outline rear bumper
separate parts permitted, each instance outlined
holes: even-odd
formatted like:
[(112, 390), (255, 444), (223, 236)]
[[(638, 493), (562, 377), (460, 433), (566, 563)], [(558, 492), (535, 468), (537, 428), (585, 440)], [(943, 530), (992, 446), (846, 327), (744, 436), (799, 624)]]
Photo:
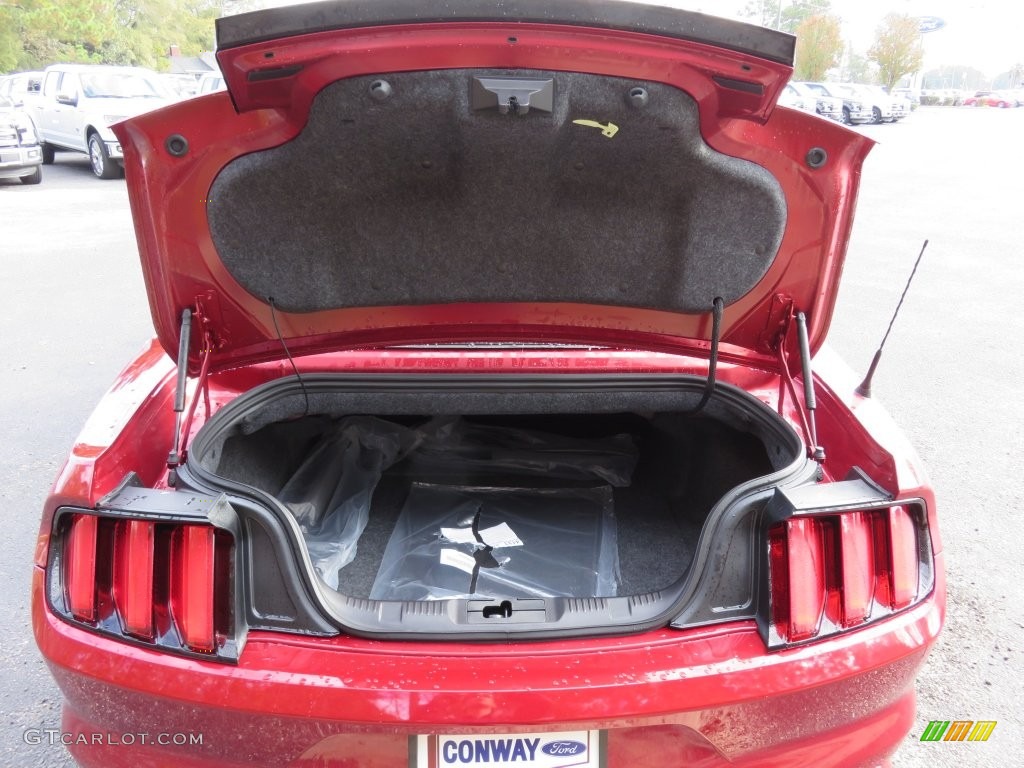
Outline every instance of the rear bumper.
[[(316, 639), (253, 632), (237, 667), (173, 657), (98, 637), (65, 623), (47, 611), (42, 594), (42, 570), (36, 569), (33, 585), (33, 619), (37, 641), (65, 695), (63, 740), (82, 766), (318, 766), (408, 767), (409, 736), (421, 733), (447, 733), (607, 729), (608, 766), (841, 766), (882, 765), (913, 724), (913, 680), (941, 626), (945, 600), (940, 561), (936, 589), (926, 601), (894, 619), (845, 636), (788, 651), (767, 654), (755, 626), (747, 622), (687, 631), (664, 630), (620, 638), (542, 643), (451, 645), (370, 641), (351, 638)], [(177, 733), (193, 737), (190, 743), (175, 747)]]

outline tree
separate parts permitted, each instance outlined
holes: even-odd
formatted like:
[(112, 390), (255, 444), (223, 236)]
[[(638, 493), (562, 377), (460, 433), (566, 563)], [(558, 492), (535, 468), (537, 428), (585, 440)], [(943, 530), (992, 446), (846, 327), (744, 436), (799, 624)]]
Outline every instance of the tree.
[(844, 69), (844, 80), (853, 83), (873, 84), (877, 82), (877, 74), (866, 57), (854, 51), (851, 45), (848, 44), (847, 51), (847, 57)]
[(844, 47), (839, 19), (831, 15), (812, 15), (803, 20), (796, 29), (796, 43), (794, 76), (795, 80), (805, 80), (816, 81), (824, 79), (827, 71), (838, 64)]
[(177, 45), (184, 55), (195, 55), (213, 47), (214, 20), (221, 14), (222, 0), (16, 0), (0, 0), (0, 72), (18, 69), (38, 69), (57, 62), (103, 63), (147, 66), (165, 70), (169, 63), (167, 52), (170, 45)]
[(776, 28), (776, 21), (779, 15), (780, 8), (778, 0), (749, 0), (745, 7), (740, 11), (740, 15), (753, 23), (763, 27)]
[(998, 89), (1010, 89), (1014, 90), (1019, 89), (1024, 85), (1024, 64), (1018, 62), (1011, 67), (1008, 71), (998, 74), (993, 82), (993, 88)]
[(780, 0), (749, 0), (740, 14), (758, 25), (794, 34), (802, 22), (811, 16), (828, 14), (831, 10), (831, 0), (793, 0), (780, 6)]
[(0, 5), (0, 72), (12, 71), (17, 67), (22, 48), (21, 41), (16, 24), (16, 17), (14, 9)]
[(115, 0), (114, 7), (124, 34), (110, 48), (109, 57), (132, 58), (132, 63), (157, 69), (166, 69), (169, 63), (168, 51), (169, 45), (177, 45), (183, 55), (198, 55), (201, 51), (213, 49), (214, 20), (220, 15), (222, 4), (219, 0)]
[(101, 62), (102, 58), (99, 53), (106, 41), (115, 38), (119, 32), (110, 0), (22, 0), (6, 9), (10, 29), (15, 30), (19, 40), (15, 68), (35, 68), (59, 61), (82, 62)]
[(986, 75), (982, 72), (972, 67), (965, 65), (945, 65), (938, 68), (930, 70), (923, 75), (922, 84), (923, 89), (949, 89), (978, 90), (987, 89), (991, 84)]
[(222, 4), (223, 8), (222, 15), (226, 16), (238, 14), (251, 11), (258, 10), (264, 5), (260, 0), (223, 0)]
[(921, 45), (918, 19), (909, 15), (888, 14), (876, 31), (875, 41), (868, 51), (868, 58), (878, 65), (881, 84), (891, 89), (901, 77), (918, 71), (923, 63), (923, 53)]
[(1024, 64), (1018, 62), (1012, 66), (1009, 72), (1010, 88), (1020, 88), (1024, 83)]

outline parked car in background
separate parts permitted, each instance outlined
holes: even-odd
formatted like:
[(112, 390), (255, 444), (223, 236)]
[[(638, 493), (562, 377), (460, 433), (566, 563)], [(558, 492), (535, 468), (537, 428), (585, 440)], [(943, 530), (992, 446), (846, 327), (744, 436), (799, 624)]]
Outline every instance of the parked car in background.
[(86, 424), (43, 507), (32, 573), (33, 634), (64, 696), (61, 739), (81, 766), (440, 768), (444, 766), (635, 768), (842, 767), (883, 765), (914, 724), (914, 679), (942, 627), (946, 593), (934, 491), (908, 439), (827, 344), (865, 158), (875, 142), (832, 121), (774, 103), (793, 70), (793, 36), (675, 9), (596, 0), (477, 0), (434, 3), (390, 2), (320, 2), (218, 19), (216, 47), (231, 98), (200, 97), (117, 124), (156, 339), (124, 369)]
[(871, 94), (880, 101), (884, 103), (887, 99), (891, 106), (892, 117), (890, 122), (894, 122), (906, 118), (912, 110), (912, 104), (909, 98), (901, 94), (897, 94), (889, 93), (882, 85), (864, 84), (856, 86), (866, 93)]
[(942, 92), (942, 96), (944, 104), (952, 106), (958, 106), (962, 105), (964, 101), (970, 94), (962, 89), (954, 89), (944, 89)]
[(167, 90), (176, 96), (181, 99), (190, 98), (196, 94), (198, 85), (198, 78), (189, 74), (160, 73), (162, 83)]
[(223, 75), (219, 72), (207, 72), (200, 77), (197, 87), (195, 91), (195, 95), (203, 95), (214, 92), (225, 90), (226, 87)]
[(42, 155), (32, 122), (27, 114), (6, 97), (0, 95), (0, 178), (18, 178), (24, 184), (39, 184), (42, 179)]
[(177, 99), (163, 85), (155, 72), (141, 68), (91, 65), (59, 64), (44, 69), (41, 94), (28, 105), (41, 140), (44, 163), (52, 163), (57, 149), (88, 153), (93, 173), (102, 180), (121, 176), (123, 159), (120, 142), (109, 128), (112, 124), (172, 103)]
[(846, 124), (858, 124), (870, 122), (874, 119), (871, 105), (859, 96), (851, 93), (833, 83), (813, 82), (805, 82), (804, 84), (816, 94), (827, 97), (840, 99), (843, 103), (842, 112), (842, 122)]
[(921, 93), (921, 104), (927, 106), (958, 106), (962, 104), (964, 96), (962, 92), (957, 89), (943, 89), (924, 89)]
[(778, 104), (816, 114), (816, 100), (813, 94), (809, 96), (801, 92), (791, 83), (787, 83), (780, 94)]
[(31, 71), (12, 74), (0, 77), (0, 97), (6, 98), (16, 107), (23, 107), (27, 99), (39, 94), (41, 86), (42, 72)]
[(921, 98), (922, 94), (920, 91), (909, 88), (897, 88), (892, 91), (892, 96), (907, 99), (910, 103), (910, 107), (911, 111), (916, 110), (921, 104)]
[(837, 83), (832, 85), (837, 89), (848, 94), (850, 97), (858, 99), (871, 110), (872, 122), (878, 124), (889, 122), (895, 122), (897, 109), (892, 99), (884, 91), (876, 90), (871, 87), (850, 83)]
[(1001, 108), (1008, 108), (1018, 106), (1017, 98), (1001, 91), (977, 91), (973, 95), (966, 98), (962, 101), (964, 106), (985, 106)]
[(828, 96), (817, 92), (805, 83), (801, 82), (791, 82), (787, 84), (807, 100), (814, 104), (814, 111), (821, 116), (843, 122), (843, 99), (836, 97)]

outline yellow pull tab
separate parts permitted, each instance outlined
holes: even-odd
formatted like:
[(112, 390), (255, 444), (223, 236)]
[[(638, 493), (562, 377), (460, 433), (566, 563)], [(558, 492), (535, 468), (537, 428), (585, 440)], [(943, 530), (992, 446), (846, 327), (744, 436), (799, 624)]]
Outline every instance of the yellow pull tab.
[(573, 124), (597, 128), (601, 130), (603, 136), (610, 138), (614, 137), (619, 130), (618, 126), (610, 121), (604, 124), (594, 120), (584, 119), (573, 120)]

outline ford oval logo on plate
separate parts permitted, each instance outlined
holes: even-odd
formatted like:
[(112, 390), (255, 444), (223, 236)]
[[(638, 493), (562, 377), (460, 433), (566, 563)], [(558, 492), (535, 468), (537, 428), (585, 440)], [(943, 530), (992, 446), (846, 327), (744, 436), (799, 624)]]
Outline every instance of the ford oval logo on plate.
[(570, 740), (560, 740), (548, 743), (541, 747), (542, 752), (552, 756), (575, 756), (584, 754), (588, 746), (581, 742)]

